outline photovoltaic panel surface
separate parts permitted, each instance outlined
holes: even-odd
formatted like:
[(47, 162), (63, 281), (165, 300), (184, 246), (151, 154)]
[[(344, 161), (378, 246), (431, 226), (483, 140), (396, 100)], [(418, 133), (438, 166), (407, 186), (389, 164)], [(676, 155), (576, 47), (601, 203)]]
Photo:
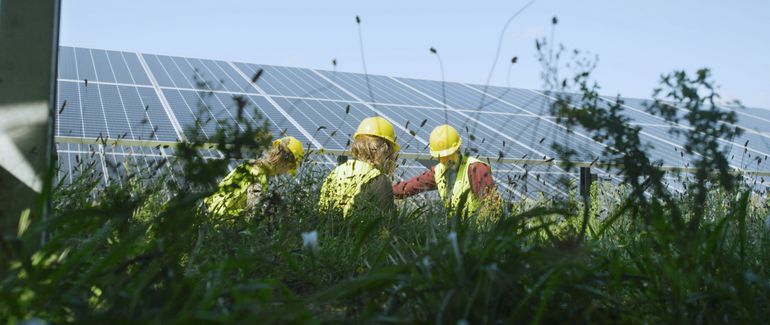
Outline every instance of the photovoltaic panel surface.
[[(59, 62), (56, 136), (68, 141), (102, 138), (128, 140), (131, 144), (118, 148), (102, 147), (98, 155), (102, 169), (109, 165), (123, 165), (128, 160), (145, 162), (164, 156), (173, 159), (173, 149), (166, 144), (181, 141), (186, 132), (196, 128), (204, 137), (211, 137), (219, 127), (230, 123), (242, 129), (265, 122), (275, 137), (290, 135), (298, 138), (309, 148), (341, 151), (349, 149), (349, 142), (359, 122), (365, 117), (381, 115), (393, 122), (404, 154), (427, 156), (429, 132), (436, 126), (447, 123), (457, 126), (468, 153), (493, 160), (498, 158), (543, 160), (558, 157), (554, 144), (574, 149), (578, 154), (577, 159), (584, 162), (594, 161), (606, 147), (592, 139), (587, 131), (575, 127), (570, 133), (549, 114), (553, 96), (533, 90), (330, 71), (150, 54), (70, 47), (60, 47)], [(720, 143), (731, 156), (730, 163), (735, 167), (770, 171), (765, 162), (770, 149), (770, 111), (757, 108), (734, 109), (740, 118), (735, 125), (748, 131), (733, 139), (721, 139)], [(668, 134), (671, 127), (685, 130), (690, 126), (683, 120), (673, 126), (644, 110), (649, 100), (624, 98), (624, 114), (636, 125), (642, 127), (641, 138), (652, 145), (648, 152), (668, 166), (689, 166), (697, 156), (683, 154), (684, 139)], [(519, 196), (532, 192), (562, 195), (569, 191), (554, 184), (560, 176), (577, 177), (556, 166), (509, 164), (496, 165), (495, 177), (505, 190)], [(81, 159), (87, 145), (71, 143), (59, 143), (60, 161), (66, 170), (72, 170), (72, 159)], [(419, 173), (424, 166), (411, 160), (398, 169), (401, 178)], [(236, 98), (245, 100), (244, 120), (236, 124), (237, 107)], [(215, 159), (221, 157), (216, 150), (201, 150), (205, 156)], [(599, 105), (610, 105), (617, 98), (604, 96)], [(165, 145), (164, 153), (152, 152), (157, 142)], [(250, 82), (259, 70), (263, 72), (255, 83)], [(319, 165), (332, 164), (331, 159), (322, 159)], [(681, 119), (687, 111), (680, 110), (676, 113)], [(508, 177), (517, 181), (508, 185)]]
[(100, 50), (96, 49), (74, 48), (73, 47), (61, 46), (59, 52), (59, 70), (58, 79), (63, 80), (70, 80), (106, 82), (142, 85), (150, 85), (149, 79), (138, 58), (137, 53)]
[(57, 121), (56, 136), (95, 138), (101, 137), (115, 139), (173, 141), (179, 140), (169, 119), (153, 89), (145, 86), (77, 82), (59, 81), (56, 114)]
[(257, 84), (261, 88), (269, 95), (308, 98), (339, 100), (354, 100), (354, 98), (319, 75), (308, 69), (237, 63), (236, 65), (246, 76), (253, 76), (261, 69), (263, 73)]
[(386, 104), (416, 106), (434, 107), (438, 104), (429, 98), (418, 93), (389, 77), (373, 75), (367, 76), (360, 74), (340, 72), (320, 71), (326, 77), (347, 90), (363, 101), (378, 104)]

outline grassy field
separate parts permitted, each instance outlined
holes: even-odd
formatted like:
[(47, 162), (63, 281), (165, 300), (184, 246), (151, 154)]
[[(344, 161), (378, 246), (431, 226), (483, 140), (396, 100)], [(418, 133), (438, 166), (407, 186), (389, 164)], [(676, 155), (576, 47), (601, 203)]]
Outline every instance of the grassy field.
[[(659, 163), (650, 158), (636, 128), (622, 114), (622, 104), (598, 105), (598, 87), (582, 72), (569, 79), (546, 79), (552, 90), (581, 94), (555, 101), (550, 111), (565, 126), (587, 129), (593, 139), (608, 146), (599, 163), (612, 166), (623, 186), (600, 183), (593, 186), (589, 202), (576, 195), (562, 200), (522, 201), (507, 199), (505, 213), (496, 220), (456, 220), (435, 203), (403, 204), (395, 214), (372, 212), (348, 218), (315, 213), (318, 189), (326, 171), (309, 163), (299, 182), (279, 178), (272, 186), (281, 194), (269, 211), (223, 220), (208, 215), (199, 204), (225, 172), (229, 158), (255, 157), (271, 140), (264, 127), (244, 130), (229, 126), (205, 141), (192, 129), (186, 132), (191, 141), (177, 148), (175, 175), (124, 172), (122, 185), (98, 186), (100, 176), (87, 172), (67, 186), (56, 186), (50, 215), (45, 220), (22, 220), (20, 239), (3, 244), (0, 281), (0, 321), (8, 324), (36, 318), (54, 323), (178, 323), (223, 322), (258, 323), (390, 322), (479, 324), (526, 323), (763, 323), (770, 314), (770, 221), (766, 198), (726, 166), (725, 154), (716, 139), (741, 132), (723, 126), (736, 116), (715, 110), (709, 72), (702, 69), (693, 76), (678, 72), (663, 77), (661, 89), (653, 92), (668, 101), (655, 101), (647, 110), (670, 121), (683, 117), (693, 127), (683, 135), (693, 170), (682, 194), (668, 192)], [(216, 143), (227, 159), (202, 159), (195, 151), (205, 143)], [(555, 145), (562, 161), (569, 161), (574, 152)], [(675, 115), (674, 105), (688, 112), (684, 117)], [(544, 60), (545, 71), (555, 70)]]
[(303, 183), (283, 182), (279, 188), (283, 196), (274, 213), (230, 220), (213, 219), (198, 208), (201, 192), (173, 189), (163, 181), (136, 181), (134, 187), (94, 187), (87, 176), (57, 193), (51, 218), (30, 224), (20, 243), (38, 242), (44, 229), (47, 240), (40, 250), (30, 251), (19, 245), (19, 259), (11, 260), (0, 284), (0, 316), (10, 323), (34, 317), (54, 322), (137, 322), (182, 323), (202, 321), (283, 322), (362, 322), (501, 323), (515, 322), (732, 323), (761, 322), (768, 313), (770, 243), (765, 224), (768, 211), (760, 198), (747, 192), (711, 190), (706, 205), (707, 215), (696, 230), (678, 228), (666, 209), (657, 207), (648, 221), (632, 216), (624, 190), (607, 185), (594, 187), (593, 208), (586, 210), (578, 199), (559, 203), (516, 203), (499, 221), (480, 224), (471, 220), (453, 220), (437, 207), (408, 205), (391, 215), (370, 214), (346, 219), (314, 213), (319, 177), (306, 176)]

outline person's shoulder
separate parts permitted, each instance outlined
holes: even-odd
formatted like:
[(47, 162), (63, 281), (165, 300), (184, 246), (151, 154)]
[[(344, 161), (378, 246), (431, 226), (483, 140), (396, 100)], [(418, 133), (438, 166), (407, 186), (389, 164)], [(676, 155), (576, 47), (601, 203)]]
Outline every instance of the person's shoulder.
[(468, 166), (484, 166), (487, 168), (491, 168), (489, 163), (486, 161), (479, 159), (478, 159), (475, 158), (468, 162)]
[(489, 165), (489, 163), (487, 159), (486, 161), (475, 157), (468, 157), (466, 158), (469, 164), (469, 165), (476, 164), (480, 164)]

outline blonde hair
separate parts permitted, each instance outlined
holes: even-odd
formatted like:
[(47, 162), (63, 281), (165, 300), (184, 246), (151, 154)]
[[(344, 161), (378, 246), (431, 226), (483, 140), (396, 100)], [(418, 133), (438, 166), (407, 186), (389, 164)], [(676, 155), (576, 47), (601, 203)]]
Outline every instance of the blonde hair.
[(256, 163), (266, 168), (273, 169), (277, 166), (281, 165), (285, 165), (291, 168), (296, 167), (296, 161), (294, 155), (288, 147), (288, 140), (284, 140), (277, 145), (272, 147), (264, 152), (262, 156)]
[(352, 144), (351, 148), (352, 156), (357, 159), (369, 163), (383, 173), (390, 175), (395, 170), (396, 164), (396, 156), (393, 144), (383, 138), (367, 135), (358, 135)]

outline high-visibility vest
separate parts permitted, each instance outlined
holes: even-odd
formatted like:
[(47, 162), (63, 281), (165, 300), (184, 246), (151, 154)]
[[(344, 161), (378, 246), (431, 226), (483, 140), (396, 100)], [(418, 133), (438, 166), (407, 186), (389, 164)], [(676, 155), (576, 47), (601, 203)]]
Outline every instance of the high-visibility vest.
[(255, 184), (259, 184), (263, 193), (267, 192), (268, 188), (267, 173), (263, 166), (255, 165), (250, 163), (246, 163), (239, 166), (229, 174), (219, 183), (217, 191), (213, 194), (205, 199), (204, 202), (209, 211), (218, 216), (231, 215), (237, 215), (243, 212), (246, 208), (248, 204), (248, 192), (250, 187)]
[(355, 201), (356, 197), (361, 191), (362, 187), (382, 174), (377, 168), (367, 163), (359, 160), (351, 159), (346, 162), (336, 167), (325, 180), (321, 190), (318, 207), (320, 212), (337, 211), (342, 213), (344, 217), (347, 217), (357, 204)]
[(440, 163), (434, 166), (434, 177), (438, 193), (445, 206), (452, 215), (459, 213), (464, 217), (470, 216), (481, 206), (481, 198), (477, 198), (472, 191), (468, 170), (469, 166), (474, 163), (481, 163), (488, 166), (488, 164), (475, 158), (463, 156), (452, 189), (452, 193), (447, 193), (448, 189), (447, 182), (447, 165)]

